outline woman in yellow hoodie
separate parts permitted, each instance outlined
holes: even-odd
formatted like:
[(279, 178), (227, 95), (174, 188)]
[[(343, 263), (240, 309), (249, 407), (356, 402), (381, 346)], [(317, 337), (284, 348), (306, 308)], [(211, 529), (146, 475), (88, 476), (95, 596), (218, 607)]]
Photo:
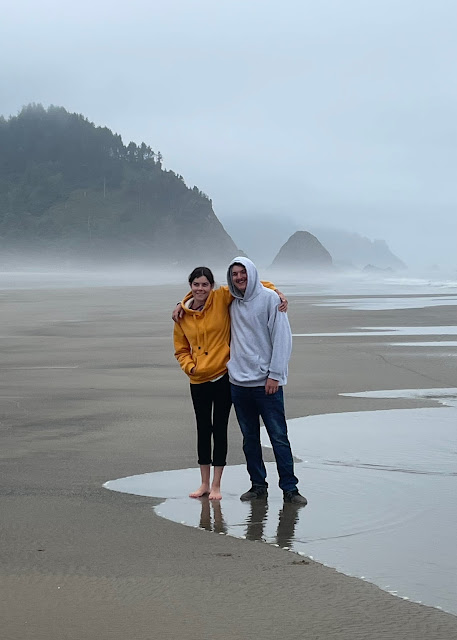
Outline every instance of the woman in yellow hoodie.
[[(182, 317), (174, 326), (174, 339), (175, 355), (183, 371), (189, 376), (191, 393), (197, 424), (197, 451), (201, 474), (201, 487), (188, 495), (197, 498), (209, 494), (209, 499), (216, 500), (221, 499), (220, 483), (227, 456), (227, 428), (231, 404), (230, 387), (227, 370), (230, 348), (230, 318), (228, 308), (233, 299), (226, 285), (214, 290), (214, 276), (208, 267), (196, 267), (189, 276), (190, 291), (182, 301)], [(210, 473), (211, 463), (214, 467), (213, 480), (210, 486)], [(287, 301), (281, 300), (280, 310), (287, 309)], [(275, 288), (271, 283), (263, 282), (264, 286)], [(278, 291), (278, 295), (282, 298), (282, 294)]]

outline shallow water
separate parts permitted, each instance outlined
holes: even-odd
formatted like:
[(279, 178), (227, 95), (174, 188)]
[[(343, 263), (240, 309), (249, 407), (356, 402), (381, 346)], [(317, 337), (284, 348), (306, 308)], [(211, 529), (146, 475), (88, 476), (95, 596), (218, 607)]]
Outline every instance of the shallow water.
[(457, 326), (453, 325), (441, 325), (437, 326), (424, 326), (378, 327), (361, 327), (349, 332), (315, 333), (297, 333), (291, 334), (295, 337), (343, 337), (354, 336), (358, 337), (383, 336), (412, 336), (416, 335), (420, 336), (425, 335), (430, 336), (434, 335), (438, 336), (447, 335), (457, 335)]
[(438, 306), (457, 306), (457, 295), (451, 296), (444, 295), (435, 297), (429, 296), (425, 296), (393, 297), (385, 296), (373, 298), (365, 297), (363, 299), (359, 298), (347, 299), (331, 299), (324, 302), (314, 303), (314, 306), (341, 308), (355, 310), (366, 310), (370, 311), (377, 310), (393, 310), (423, 308)]
[[(295, 465), (302, 492), (308, 497), (309, 505), (302, 509), (283, 504), (274, 463), (267, 464), (270, 485), (268, 502), (241, 503), (238, 496), (250, 485), (244, 466), (228, 467), (224, 473), (223, 501), (211, 504), (207, 499), (193, 500), (187, 497), (188, 491), (199, 485), (199, 473), (196, 468), (147, 474), (106, 482), (105, 487), (117, 491), (166, 498), (155, 510), (161, 516), (186, 525), (253, 540), (262, 540), (314, 558), (347, 574), (361, 577), (396, 595), (439, 607), (457, 615), (457, 556), (454, 539), (457, 528), (457, 389), (427, 390), (380, 391), (353, 395), (380, 397), (434, 397), (446, 406), (435, 408), (392, 410), (311, 416), (288, 421), (290, 438), (295, 455), (303, 460)], [(263, 445), (269, 446), (267, 435), (262, 433)]]
[(342, 272), (333, 272), (329, 274), (310, 274), (307, 279), (291, 272), (285, 280), (285, 284), (281, 283), (281, 288), (286, 294), (299, 296), (316, 295), (348, 295), (352, 297), (356, 295), (371, 296), (385, 296), (390, 299), (394, 295), (409, 295), (424, 296), (433, 294), (446, 295), (452, 295), (457, 293), (457, 274), (455, 270), (444, 273), (430, 275), (417, 273), (406, 276), (396, 275), (384, 275), (380, 273)]
[[(438, 340), (440, 341), (429, 342), (425, 342), (420, 341), (416, 342), (402, 342), (388, 343), (392, 346), (415, 347), (447, 347), (452, 348), (457, 347), (457, 341), (445, 340)], [(447, 356), (453, 355), (457, 355), (455, 351), (454, 352), (450, 351)]]

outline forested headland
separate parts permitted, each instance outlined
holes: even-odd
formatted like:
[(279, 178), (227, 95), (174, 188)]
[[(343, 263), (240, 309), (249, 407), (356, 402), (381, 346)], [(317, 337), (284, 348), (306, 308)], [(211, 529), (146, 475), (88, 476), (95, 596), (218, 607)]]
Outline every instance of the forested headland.
[(164, 168), (162, 155), (143, 142), (124, 144), (121, 137), (105, 127), (96, 126), (82, 115), (68, 112), (62, 107), (31, 104), (23, 108), (17, 116), (0, 119), (0, 257), (4, 262), (15, 253), (38, 256), (49, 255), (69, 260), (139, 261), (154, 264), (193, 264), (203, 260), (225, 262), (237, 254), (236, 246), (215, 215), (210, 198), (195, 186), (189, 189), (182, 176)]

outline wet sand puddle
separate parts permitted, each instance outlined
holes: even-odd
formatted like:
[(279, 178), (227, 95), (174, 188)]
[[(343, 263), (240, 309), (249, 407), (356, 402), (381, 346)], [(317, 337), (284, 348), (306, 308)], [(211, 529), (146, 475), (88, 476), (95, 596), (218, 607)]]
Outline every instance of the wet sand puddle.
[(457, 306), (457, 295), (430, 296), (424, 295), (425, 296), (391, 297), (386, 296), (378, 297), (348, 298), (341, 299), (337, 298), (328, 300), (324, 302), (312, 303), (316, 306), (325, 307), (335, 307), (344, 309), (359, 310), (366, 310), (370, 311), (379, 310), (416, 309), (420, 309), (437, 306)]
[(438, 326), (397, 327), (360, 327), (358, 331), (327, 333), (294, 333), (293, 337), (353, 337), (394, 336), (398, 337), (403, 336), (430, 336), (457, 335), (457, 326), (453, 325), (447, 326), (443, 324)]
[[(457, 528), (457, 388), (446, 389), (382, 391), (344, 394), (364, 397), (435, 399), (443, 406), (435, 408), (401, 409), (317, 415), (288, 420), (290, 438), (295, 455), (302, 460), (295, 465), (301, 490), (309, 499), (308, 507), (299, 509), (283, 504), (274, 463), (267, 464), (270, 487), (268, 501), (240, 502), (239, 495), (250, 485), (244, 465), (227, 467), (224, 473), (223, 501), (211, 503), (206, 499), (194, 500), (187, 497), (188, 492), (199, 484), (199, 469), (187, 469), (138, 475), (107, 482), (104, 486), (112, 490), (165, 499), (155, 510), (158, 515), (182, 524), (236, 537), (267, 542), (315, 559), (344, 573), (362, 578), (393, 594), (457, 614), (457, 556), (454, 539)], [(268, 436), (262, 432), (262, 444), (269, 446)]]

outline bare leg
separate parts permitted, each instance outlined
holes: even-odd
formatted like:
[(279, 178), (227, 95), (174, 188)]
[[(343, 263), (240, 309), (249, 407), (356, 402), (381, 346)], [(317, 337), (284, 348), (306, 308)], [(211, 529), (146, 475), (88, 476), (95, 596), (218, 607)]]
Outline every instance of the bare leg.
[(209, 493), (210, 485), (210, 465), (200, 465), (201, 479), (202, 483), (199, 489), (189, 494), (189, 497), (195, 498), (199, 498)]
[(220, 500), (222, 497), (220, 489), (221, 479), (224, 468), (223, 466), (214, 466), (213, 476), (213, 480), (209, 497), (210, 500)]

